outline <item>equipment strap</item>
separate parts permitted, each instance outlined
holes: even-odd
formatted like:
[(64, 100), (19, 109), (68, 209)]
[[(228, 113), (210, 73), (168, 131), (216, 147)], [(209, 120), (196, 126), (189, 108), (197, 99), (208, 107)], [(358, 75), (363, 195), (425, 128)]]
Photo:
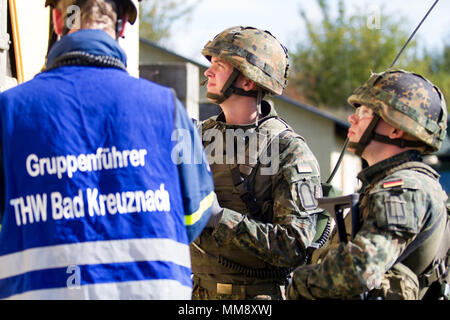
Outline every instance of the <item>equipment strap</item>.
[[(239, 192), (239, 195), (241, 199), (246, 205), (249, 212), (254, 214), (259, 212), (260, 208), (254, 195), (250, 190), (246, 179), (242, 176), (239, 168), (239, 164), (232, 166), (230, 170), (234, 185)], [(278, 137), (282, 137), (288, 132), (292, 131), (286, 123), (276, 116), (264, 118), (259, 124), (258, 127), (270, 119), (276, 118), (286, 125), (286, 128), (282, 129), (279, 133), (275, 134), (267, 144), (266, 149), (270, 146), (273, 140)], [(255, 173), (259, 167), (260, 162), (259, 159), (259, 154), (257, 158), (257, 163), (252, 169), (248, 177), (252, 177)]]
[[(448, 259), (450, 239), (449, 235), (450, 224), (448, 212), (449, 208), (446, 208), (429, 228), (416, 237), (397, 260), (396, 263), (402, 262), (417, 274), (421, 288), (428, 287), (435, 281), (444, 281), (448, 274), (448, 265), (446, 265)], [(433, 258), (424, 258), (431, 259), (425, 271), (419, 268), (420, 264), (414, 263), (415, 259), (413, 255), (422, 245), (426, 245), (430, 245), (437, 244), (438, 250)], [(439, 175), (432, 169), (420, 162), (412, 161), (398, 166), (390, 170), (388, 174), (391, 174), (396, 171), (404, 169), (411, 169), (426, 175), (438, 181)], [(446, 219), (446, 223), (442, 224), (442, 219)]]
[(239, 165), (234, 166), (230, 169), (233, 181), (234, 186), (238, 191), (241, 199), (246, 205), (250, 213), (257, 213), (260, 209), (255, 197), (250, 191), (248, 187), (247, 182), (242, 176), (240, 172)]
[(396, 263), (401, 262), (408, 258), (409, 254), (410, 255), (417, 249), (429, 238), (433, 235), (435, 230), (440, 226), (440, 222), (441, 222), (443, 218), (446, 218), (446, 214), (444, 211), (439, 217), (430, 228), (429, 228), (424, 232), (420, 233), (407, 247), (406, 249), (402, 254), (397, 260)]
[(425, 146), (423, 142), (419, 141), (414, 141), (402, 139), (390, 139), (389, 137), (375, 133), (374, 133), (372, 137), (373, 140), (384, 143), (398, 146), (402, 148), (407, 147), (421, 147)]

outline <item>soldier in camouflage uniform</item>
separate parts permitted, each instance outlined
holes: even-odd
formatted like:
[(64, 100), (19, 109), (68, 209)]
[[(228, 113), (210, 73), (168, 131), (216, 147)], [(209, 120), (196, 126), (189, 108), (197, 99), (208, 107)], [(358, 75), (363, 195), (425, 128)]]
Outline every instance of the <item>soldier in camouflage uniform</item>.
[(333, 243), (314, 259), (317, 263), (295, 269), (288, 293), (289, 299), (318, 299), (322, 298), (343, 299), (403, 299), (408, 300), (438, 297), (440, 288), (448, 288), (449, 221), (446, 206), (447, 196), (438, 181), (439, 175), (422, 161), (422, 154), (438, 151), (445, 136), (447, 124), (447, 111), (444, 98), (438, 88), (419, 75), (402, 70), (388, 70), (379, 74), (373, 74), (367, 82), (350, 96), (348, 101), (357, 110), (348, 118), (351, 125), (348, 134), (349, 141), (348, 149), (364, 158), (370, 165), (357, 175), (363, 183), (363, 192), (360, 197), (359, 210), (360, 218), (355, 237), (346, 243)]
[(207, 98), (221, 106), (223, 112), (201, 123), (202, 136), (211, 167), (217, 196), (216, 210), (204, 231), (191, 247), (192, 264), (194, 275), (193, 299), (284, 299), (287, 279), (293, 268), (304, 263), (307, 248), (315, 235), (317, 204), (314, 197), (321, 196), (320, 175), (317, 161), (303, 138), (294, 132), (277, 114), (273, 106), (263, 98), (264, 94), (281, 94), (286, 84), (288, 67), (287, 51), (269, 32), (250, 27), (238, 27), (228, 28), (205, 45), (202, 53), (212, 64), (205, 74), (208, 79)]

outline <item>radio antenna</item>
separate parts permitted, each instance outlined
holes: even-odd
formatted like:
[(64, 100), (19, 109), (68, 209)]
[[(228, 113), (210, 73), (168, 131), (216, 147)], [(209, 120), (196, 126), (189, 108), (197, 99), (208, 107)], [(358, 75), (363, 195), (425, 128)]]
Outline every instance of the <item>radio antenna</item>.
[(392, 68), (406, 47), (414, 36), (417, 31), (433, 9), (438, 2), (440, 0), (436, 0), (423, 18), (410, 36), (406, 42), (397, 55), (392, 63), (389, 68)]

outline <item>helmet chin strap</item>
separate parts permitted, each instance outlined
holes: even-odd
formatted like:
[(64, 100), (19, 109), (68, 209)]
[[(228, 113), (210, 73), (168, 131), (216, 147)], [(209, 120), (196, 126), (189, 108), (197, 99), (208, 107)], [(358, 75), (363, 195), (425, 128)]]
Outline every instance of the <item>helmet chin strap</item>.
[(376, 126), (381, 118), (376, 114), (374, 114), (374, 117), (360, 139), (358, 143), (352, 142), (348, 142), (348, 148), (354, 149), (357, 156), (361, 157), (364, 150), (371, 141), (372, 140), (387, 144), (395, 145), (402, 148), (407, 147), (412, 147), (416, 148), (425, 146), (422, 141), (414, 141), (403, 139), (392, 139), (387, 136), (379, 134), (375, 132)]
[(376, 114), (374, 114), (372, 121), (371, 121), (358, 142), (349, 142), (347, 147), (355, 150), (354, 152), (357, 156), (361, 157), (363, 152), (366, 147), (370, 142), (373, 139), (375, 127), (376, 127), (380, 119), (380, 117)]
[(233, 71), (223, 86), (220, 94), (214, 94), (207, 91), (206, 97), (213, 101), (215, 104), (220, 104), (230, 97), (233, 93), (234, 94), (242, 96), (258, 97), (258, 91), (256, 90), (246, 91), (240, 88), (235, 87), (235, 83), (241, 73), (234, 67)]
[(259, 118), (262, 113), (261, 107), (262, 99), (264, 94), (261, 88), (258, 87), (257, 92), (256, 110), (257, 112), (255, 123), (257, 128), (258, 126)]

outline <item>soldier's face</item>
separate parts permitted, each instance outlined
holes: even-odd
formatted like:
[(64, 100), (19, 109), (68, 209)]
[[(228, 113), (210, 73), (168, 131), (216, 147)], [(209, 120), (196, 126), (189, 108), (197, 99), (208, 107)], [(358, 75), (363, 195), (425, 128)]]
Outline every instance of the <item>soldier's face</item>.
[(208, 78), (207, 87), (207, 91), (214, 94), (220, 94), (221, 90), (231, 74), (233, 70), (233, 66), (229, 63), (221, 59), (216, 57), (212, 57), (211, 62), (211, 66), (205, 71), (204, 75)]
[(372, 109), (366, 106), (362, 105), (360, 107), (356, 108), (354, 113), (347, 118), (351, 125), (348, 131), (347, 136), (350, 142), (355, 142), (355, 143), (359, 142), (363, 134), (369, 125), (374, 115)]

